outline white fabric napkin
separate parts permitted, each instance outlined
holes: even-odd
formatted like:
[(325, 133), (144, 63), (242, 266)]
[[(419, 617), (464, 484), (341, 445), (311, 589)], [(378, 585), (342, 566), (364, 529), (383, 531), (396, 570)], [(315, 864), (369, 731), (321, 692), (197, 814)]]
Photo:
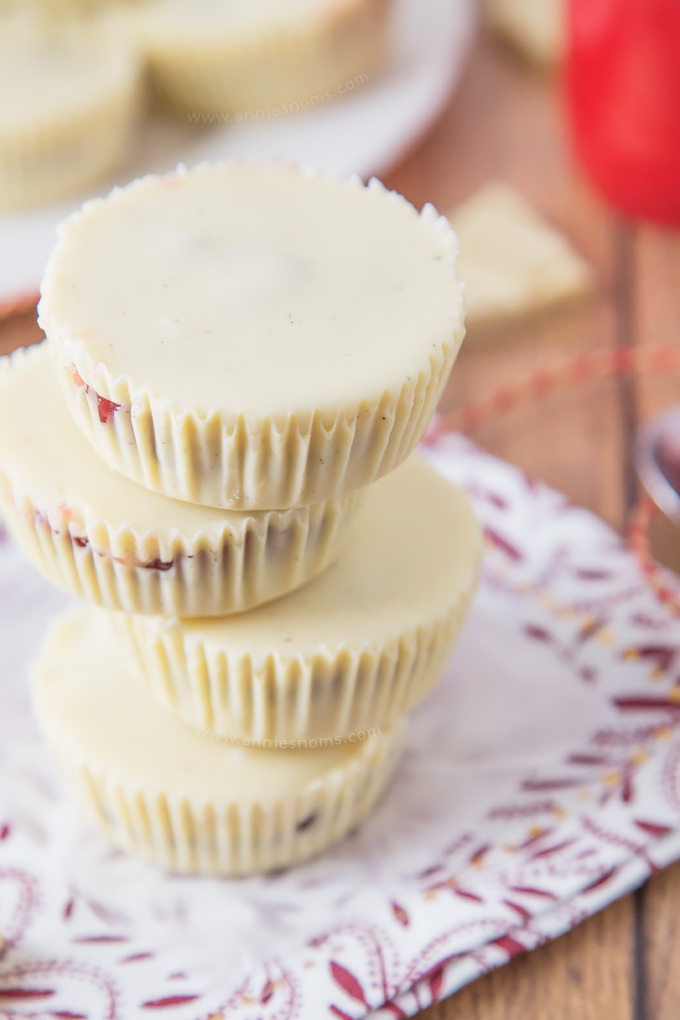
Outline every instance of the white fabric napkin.
[(65, 602), (29, 569), (7, 538), (0, 545), (0, 934), (0, 1010), (20, 1016), (135, 1020), (164, 1014), (175, 1020), (275, 1020), (409, 1016), (509, 958), (555, 936), (644, 880), (651, 870), (680, 857), (680, 645), (677, 621), (646, 586), (624, 543), (595, 517), (458, 437), (445, 435), (423, 451), (435, 468), (470, 491), (489, 538), (480, 587), (463, 635), (436, 693), (413, 714), (397, 779), (369, 822), (332, 852), (296, 870), (258, 878), (222, 882), (165, 875), (118, 852), (72, 812), (30, 717), (26, 665), (34, 657), (49, 614)]

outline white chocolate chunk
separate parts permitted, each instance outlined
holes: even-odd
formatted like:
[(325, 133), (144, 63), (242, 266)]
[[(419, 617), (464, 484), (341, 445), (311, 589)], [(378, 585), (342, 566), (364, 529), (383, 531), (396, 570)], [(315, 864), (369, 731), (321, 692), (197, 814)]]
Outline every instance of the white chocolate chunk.
[(449, 217), (458, 235), (461, 247), (460, 272), (466, 287), (467, 322), (469, 328), (504, 324), (588, 293), (593, 283), (591, 268), (560, 233), (543, 219), (519, 192), (504, 184), (493, 184), (484, 187), (451, 213)]
[(566, 31), (564, 23), (566, 17), (565, 0), (485, 0), (485, 19), (490, 26), (533, 63), (546, 67), (551, 67), (558, 63), (562, 56)]

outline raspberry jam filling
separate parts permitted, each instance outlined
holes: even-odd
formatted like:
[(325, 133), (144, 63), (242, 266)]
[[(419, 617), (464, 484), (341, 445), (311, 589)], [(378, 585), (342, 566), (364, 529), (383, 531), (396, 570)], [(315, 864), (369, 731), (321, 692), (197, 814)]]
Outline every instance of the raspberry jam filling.
[[(107, 550), (93, 550), (97, 556), (108, 559), (121, 565), (142, 569), (166, 572), (173, 568), (181, 557), (176, 557), (169, 561), (166, 561), (156, 558), (148, 562), (141, 562), (132, 557), (115, 557)], [(35, 508), (33, 514), (36, 526), (47, 527), (57, 538), (65, 532), (52, 528), (46, 516)], [(88, 537), (70, 536), (73, 544), (79, 548), (88, 548), (90, 544)]]
[(75, 384), (79, 389), (84, 387), (86, 396), (94, 396), (97, 401), (99, 419), (102, 424), (107, 424), (111, 422), (116, 411), (123, 406), (99, 395), (90, 385), (85, 383), (73, 364), (72, 369), (73, 377)]

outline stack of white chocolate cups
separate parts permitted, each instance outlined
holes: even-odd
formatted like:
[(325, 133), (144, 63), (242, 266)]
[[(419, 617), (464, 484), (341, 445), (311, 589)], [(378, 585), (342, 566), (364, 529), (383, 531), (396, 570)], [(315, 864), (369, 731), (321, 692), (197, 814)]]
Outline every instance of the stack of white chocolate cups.
[(482, 538), (467, 499), (412, 454), (436, 407), (463, 336), (462, 291), (456, 275), (456, 238), (430, 206), (421, 213), (376, 182), (336, 180), (284, 166), (231, 163), (142, 180), (86, 207), (63, 226), (43, 281), (40, 320), (48, 339), (38, 347), (14, 354), (0, 365), (0, 499), (6, 524), (33, 564), (53, 583), (90, 604), (55, 621), (32, 678), (38, 722), (84, 806), (119, 845), (173, 870), (209, 874), (240, 874), (283, 867), (318, 853), (353, 829), (374, 806), (396, 766), (406, 713), (434, 688), (475, 588)]

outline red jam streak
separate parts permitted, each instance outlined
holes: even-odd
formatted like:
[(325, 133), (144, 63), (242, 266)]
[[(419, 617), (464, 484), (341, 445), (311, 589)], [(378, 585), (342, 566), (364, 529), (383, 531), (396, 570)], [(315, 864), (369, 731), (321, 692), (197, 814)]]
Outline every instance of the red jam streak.
[(122, 406), (102, 397), (97, 394), (99, 419), (102, 424), (108, 424), (113, 418), (114, 412)]
[(114, 402), (97, 394), (90, 385), (85, 383), (73, 364), (72, 369), (73, 377), (75, 384), (78, 388), (85, 388), (85, 392), (88, 397), (92, 393), (97, 400), (99, 419), (102, 424), (107, 424), (112, 421), (115, 413), (122, 405)]
[(163, 572), (170, 570), (174, 566), (176, 561), (174, 559), (170, 561), (163, 561), (159, 559), (155, 559), (150, 562), (145, 564), (140, 564), (144, 569), (157, 570)]
[[(125, 566), (131, 566), (135, 568), (167, 572), (175, 566), (177, 562), (177, 558), (167, 562), (157, 558), (147, 563), (143, 563), (117, 557), (109, 557), (115, 562)], [(56, 536), (62, 533), (51, 528), (46, 516), (36, 509), (34, 512), (34, 518), (36, 525), (48, 527)], [(90, 545), (88, 537), (72, 536), (73, 544), (80, 548), (86, 548)], [(104, 556), (109, 555), (105, 552), (97, 552), (97, 555)]]

